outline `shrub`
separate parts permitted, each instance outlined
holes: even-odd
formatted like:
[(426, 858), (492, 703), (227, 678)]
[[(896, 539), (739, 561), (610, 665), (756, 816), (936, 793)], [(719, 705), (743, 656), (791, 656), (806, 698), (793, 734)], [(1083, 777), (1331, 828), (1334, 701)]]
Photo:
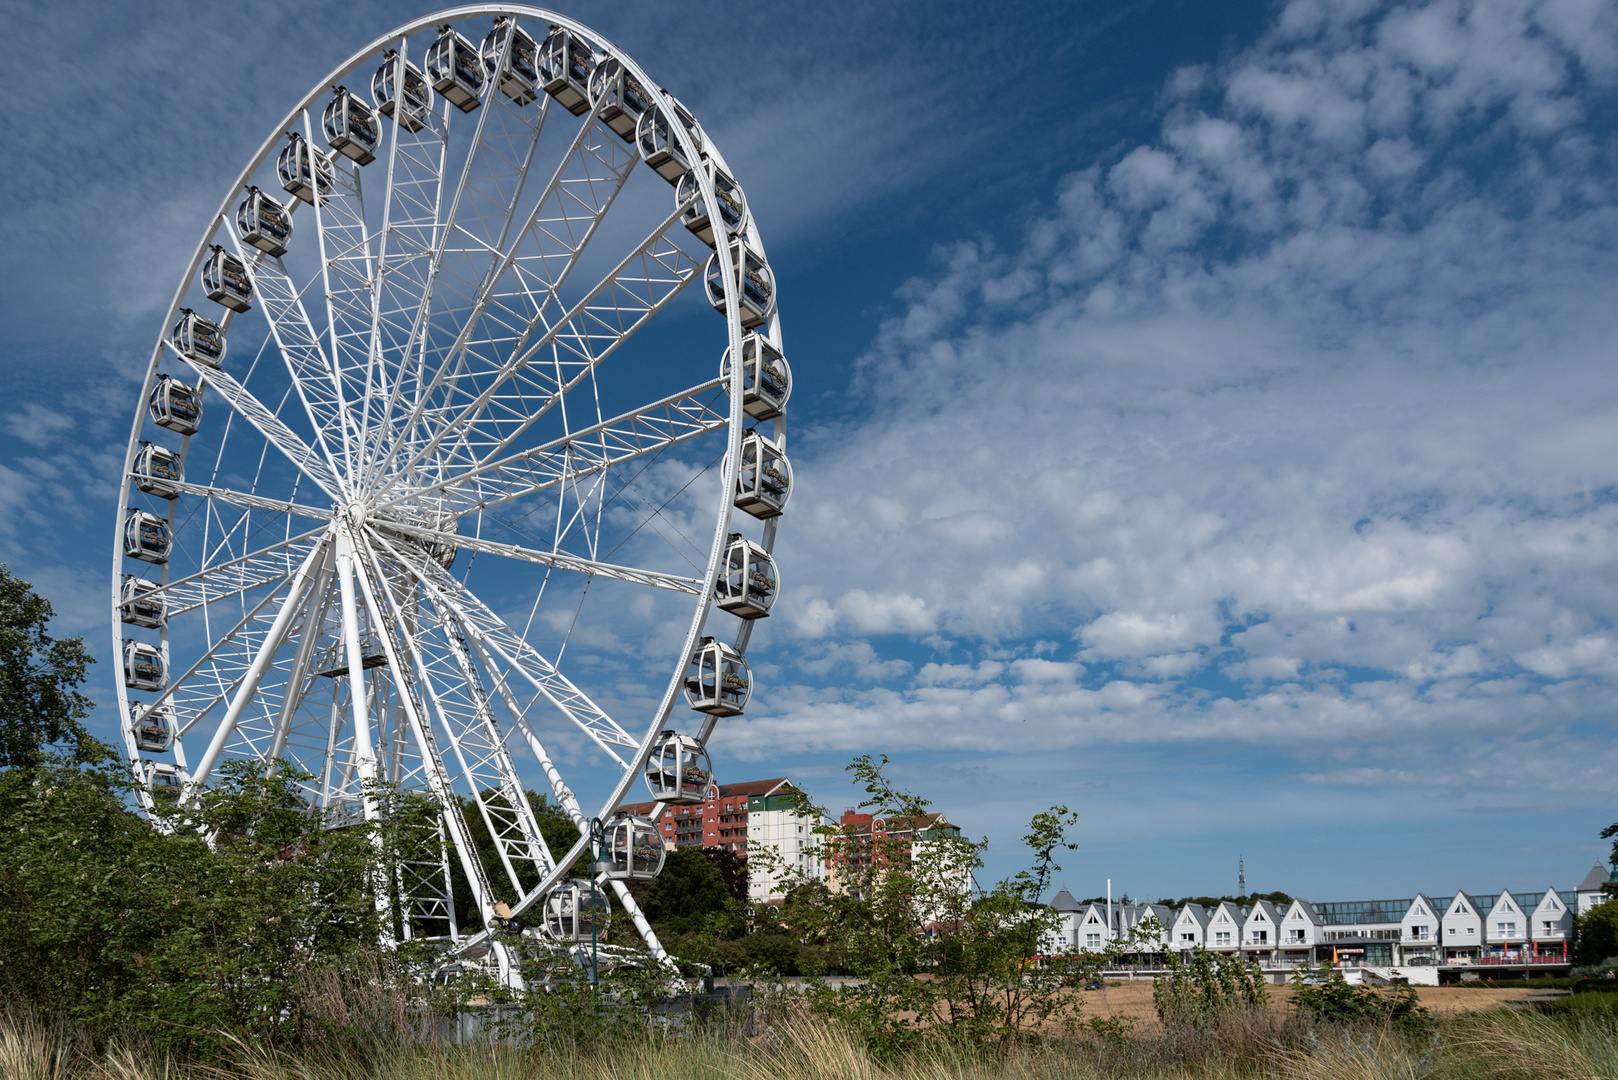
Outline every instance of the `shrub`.
[(1421, 1005), (1415, 988), (1405, 983), (1385, 988), (1349, 984), (1340, 972), (1331, 969), (1321, 981), (1308, 981), (1305, 969), (1300, 969), (1294, 977), (1292, 1001), (1295, 1008), (1301, 1013), (1321, 1022), (1355, 1024), (1364, 1023), (1388, 1023), (1414, 1034), (1429, 1029), (1432, 1022), (1430, 1010)]

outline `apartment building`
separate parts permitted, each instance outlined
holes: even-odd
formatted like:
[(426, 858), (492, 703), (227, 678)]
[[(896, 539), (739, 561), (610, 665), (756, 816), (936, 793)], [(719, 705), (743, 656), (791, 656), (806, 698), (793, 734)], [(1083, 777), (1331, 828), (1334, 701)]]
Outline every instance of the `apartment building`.
[[(667, 847), (701, 847), (747, 853), (750, 900), (756, 903), (777, 903), (784, 899), (787, 882), (798, 874), (816, 880), (825, 877), (824, 861), (818, 857), (814, 828), (820, 821), (799, 815), (794, 794), (798, 789), (785, 777), (729, 784), (710, 783), (700, 804), (665, 807), (657, 821)], [(622, 804), (619, 810), (649, 816), (655, 803)], [(772, 857), (762, 856), (767, 849)]]
[(1150, 917), (1165, 929), (1148, 939), (1159, 948), (1187, 955), (1196, 947), (1281, 966), (1307, 962), (1358, 965), (1566, 962), (1574, 915), (1586, 912), (1608, 897), (1602, 887), (1618, 880), (1618, 873), (1595, 866), (1575, 890), (1501, 891), (1495, 894), (1423, 893), (1396, 899), (1318, 902), (1298, 898), (1282, 908), (1262, 899), (1241, 906), (1227, 900), (1210, 909), (1191, 902), (1174, 911), (1162, 905), (1115, 905), (1110, 920), (1104, 904), (1078, 904), (1064, 887), (1050, 905), (1064, 916), (1059, 944), (1064, 950), (1097, 952), (1114, 949), (1130, 939), (1130, 931)]

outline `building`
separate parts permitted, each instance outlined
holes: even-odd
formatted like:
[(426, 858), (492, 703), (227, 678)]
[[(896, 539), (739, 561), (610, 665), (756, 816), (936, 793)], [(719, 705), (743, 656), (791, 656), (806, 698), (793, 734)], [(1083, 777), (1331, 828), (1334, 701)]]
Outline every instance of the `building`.
[(1407, 963), (1419, 958), (1437, 961), (1440, 948), (1439, 921), (1440, 913), (1449, 902), (1443, 899), (1435, 902), (1419, 892), (1413, 899), (1401, 923), (1402, 962)]
[[(748, 898), (755, 903), (781, 902), (787, 881), (799, 873), (810, 879), (824, 878), (824, 861), (818, 857), (814, 829), (819, 821), (797, 815), (795, 794), (798, 790), (787, 777), (728, 784), (710, 782), (701, 804), (665, 806), (657, 821), (667, 847), (700, 847), (745, 853), (749, 866)], [(620, 805), (619, 810), (650, 817), (656, 804), (650, 802)], [(759, 857), (766, 848), (774, 858)]]
[[(961, 840), (961, 829), (940, 812), (911, 816), (885, 816), (866, 814), (850, 809), (843, 813), (837, 824), (837, 833), (826, 846), (827, 881), (830, 888), (858, 895), (865, 873), (900, 859), (914, 863), (920, 856), (923, 865), (935, 868), (945, 879), (934, 884), (959, 896), (969, 896), (975, 884), (970, 863), (963, 861), (965, 853), (952, 851), (953, 842)], [(944, 917), (941, 913), (927, 915), (927, 919)]]
[(1611, 875), (1599, 864), (1595, 865), (1576, 890), (1576, 913), (1581, 915), (1587, 913), (1591, 908), (1607, 899), (1607, 894), (1603, 887), (1610, 883), (1618, 885), (1618, 863), (1616, 863)]
[(1575, 890), (1501, 891), (1495, 894), (1417, 894), (1399, 899), (1319, 902), (1297, 899), (1280, 908), (1262, 899), (1243, 906), (1227, 900), (1210, 909), (1190, 902), (1175, 911), (1163, 905), (1117, 904), (1109, 913), (1106, 904), (1077, 902), (1064, 887), (1051, 905), (1063, 916), (1060, 945), (1077, 952), (1103, 950), (1131, 940), (1131, 931), (1149, 918), (1166, 928), (1160, 936), (1135, 934), (1136, 961), (1147, 962), (1149, 953), (1171, 949), (1186, 958), (1197, 947), (1279, 968), (1322, 963), (1346, 966), (1566, 965), (1574, 918), (1607, 899), (1606, 887), (1618, 883), (1618, 870), (1609, 873), (1598, 864)]

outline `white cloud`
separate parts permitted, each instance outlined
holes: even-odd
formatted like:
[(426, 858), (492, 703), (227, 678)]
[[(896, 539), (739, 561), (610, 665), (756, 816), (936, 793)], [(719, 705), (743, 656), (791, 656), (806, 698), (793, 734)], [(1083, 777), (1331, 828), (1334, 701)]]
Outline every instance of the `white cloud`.
[[(948, 655), (882, 693), (795, 690), (752, 728), (791, 745), (855, 748), (876, 723), (894, 746), (1009, 749), (1038, 733), (1042, 748), (1187, 739), (1243, 740), (1315, 756), (1397, 740), (1404, 761), (1356, 764), (1394, 782), (1443, 753), (1469, 767), (1454, 738), (1544, 738), (1573, 718), (1604, 723), (1615, 703), (1610, 627), (1618, 612), (1611, 576), (1618, 512), (1610, 497), (1618, 448), (1618, 375), (1611, 366), (1618, 227), (1606, 124), (1618, 68), (1618, 26), (1606, 8), (1495, 2), (1379, 8), (1292, 3), (1265, 39), (1219, 68), (1183, 72), (1168, 80), (1160, 137), (1071, 175), (1017, 247), (967, 241), (940, 249), (935, 275), (909, 283), (862, 365), (859, 388), (884, 421), (829, 430), (802, 443), (802, 498), (783, 537), (783, 565), (806, 568), (810, 595), (838, 596), (834, 625), (819, 605), (803, 621), (818, 635), (902, 634)], [(991, 673), (973, 658), (1063, 634), (1077, 643), (1047, 660), (1087, 666), (1047, 678), (1023, 658)], [(842, 495), (869, 489), (873, 462), (883, 463), (880, 506)], [(1245, 691), (1208, 691), (1202, 675), (1221, 675)]]

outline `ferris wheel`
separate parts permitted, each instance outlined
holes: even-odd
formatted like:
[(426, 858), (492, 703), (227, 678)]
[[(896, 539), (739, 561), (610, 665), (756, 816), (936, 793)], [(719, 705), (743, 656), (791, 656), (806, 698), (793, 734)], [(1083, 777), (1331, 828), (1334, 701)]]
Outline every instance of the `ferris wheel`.
[[(706, 745), (720, 718), (741, 715), (753, 690), (746, 645), (780, 590), (771, 550), (792, 486), (783, 419), (791, 384), (763, 242), (733, 172), (689, 111), (601, 35), (562, 15), (523, 6), (466, 6), (404, 24), (354, 54), (301, 99), (253, 155), (208, 223), (155, 343), (128, 445), (113, 551), (112, 635), (121, 660), (123, 734), (142, 800), (191, 800), (232, 759), (293, 764), (310, 810), (335, 827), (377, 816), (377, 781), (441, 802), (437, 840), (389, 871), (392, 923), (403, 936), (438, 938), (513, 975), (510, 939), (523, 920), (560, 942), (590, 940), (597, 909), (566, 870), (590, 847), (592, 883), (616, 894), (655, 957), (667, 959), (624, 884), (661, 868), (664, 842), (657, 821), (615, 812), (636, 784), (648, 786), (656, 808), (700, 801), (711, 774)], [(580, 828), (571, 851), (547, 846), (519, 766)], [(477, 912), (456, 911), (451, 879), (463, 875)], [(496, 856), (481, 858), (465, 816), (486, 827)]]

